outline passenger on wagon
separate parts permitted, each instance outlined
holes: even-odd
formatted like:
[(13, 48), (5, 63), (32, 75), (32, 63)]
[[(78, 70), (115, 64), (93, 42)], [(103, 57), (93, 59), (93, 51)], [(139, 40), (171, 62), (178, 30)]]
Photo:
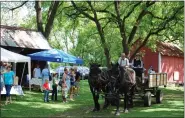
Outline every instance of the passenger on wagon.
[(133, 84), (135, 84), (135, 71), (131, 68), (129, 66), (129, 61), (126, 57), (125, 53), (122, 53), (121, 56), (118, 61), (119, 66), (126, 68), (129, 73), (130, 76), (132, 80)]
[(141, 54), (137, 53), (135, 59), (133, 61), (133, 67), (136, 68), (143, 68), (143, 61), (142, 63), (140, 55)]

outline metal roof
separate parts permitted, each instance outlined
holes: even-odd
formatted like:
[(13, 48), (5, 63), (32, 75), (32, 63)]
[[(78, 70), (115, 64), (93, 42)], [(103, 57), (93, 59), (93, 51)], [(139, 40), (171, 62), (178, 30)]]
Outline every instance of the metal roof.
[(42, 33), (39, 32), (35, 30), (29, 29), (25, 29), (20, 27), (16, 27), (0, 25), (1, 35), (0, 34), (1, 40), (1, 45), (4, 46), (19, 47), (24, 48), (41, 49), (51, 49), (51, 47), (46, 39), (42, 34)]
[(175, 45), (170, 43), (158, 42), (157, 45), (157, 51), (161, 53), (163, 55), (171, 56), (184, 57), (184, 53), (179, 47)]
[[(156, 44), (153, 44), (157, 46), (156, 49), (156, 51), (162, 54), (162, 55), (171, 56), (180, 57), (184, 57), (184, 53), (183, 50), (180, 49), (177, 45), (170, 43), (163, 42), (157, 41)], [(131, 49), (131, 53), (133, 53), (133, 51), (136, 47), (137, 46), (141, 45), (141, 41), (139, 40), (137, 40), (133, 45), (133, 47)], [(144, 47), (146, 47), (145, 45)]]

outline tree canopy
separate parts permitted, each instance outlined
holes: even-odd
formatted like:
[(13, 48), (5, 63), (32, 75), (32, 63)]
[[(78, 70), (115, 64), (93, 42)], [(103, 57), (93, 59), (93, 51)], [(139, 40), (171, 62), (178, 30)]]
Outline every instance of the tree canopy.
[(183, 2), (172, 2), (168, 1), (164, 2), (148, 1), (108, 1), (110, 2), (86, 1), (81, 2), (73, 1), (68, 2), (60, 1), (47, 2), (41, 1), (36, 1), (31, 4), (28, 2), (23, 2), (19, 5), (15, 4), (8, 8), (7, 4), (10, 2), (4, 3), (3, 2), (2, 9), (16, 10), (20, 9), (26, 4), (30, 4), (26, 6), (34, 8), (35, 15), (28, 16), (26, 22), (22, 22), (21, 25), (27, 28), (36, 28), (43, 33), (43, 34), (49, 41), (51, 45), (55, 48), (62, 49), (75, 55), (82, 57), (85, 61), (85, 65), (87, 65), (91, 62), (94, 61), (102, 64), (102, 66), (110, 66), (110, 61), (117, 61), (119, 56), (122, 51), (128, 54), (133, 45), (137, 41), (142, 42), (133, 51), (131, 56), (131, 60), (137, 52), (144, 46), (147, 46), (154, 49), (157, 47), (156, 44), (157, 41), (170, 42), (177, 44), (183, 49), (184, 35), (184, 6)]

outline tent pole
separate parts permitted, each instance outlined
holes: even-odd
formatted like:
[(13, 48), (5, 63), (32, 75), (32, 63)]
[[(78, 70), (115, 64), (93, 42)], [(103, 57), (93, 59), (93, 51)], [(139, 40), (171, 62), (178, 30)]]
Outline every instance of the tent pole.
[(13, 65), (13, 70), (15, 73), (16, 75), (16, 62), (14, 62)]
[(28, 64), (28, 71), (29, 77), (28, 75), (29, 83), (29, 89), (31, 92), (31, 86), (30, 82), (31, 78), (31, 61), (29, 61)]
[(26, 62), (25, 61), (24, 66), (21, 79), (20, 86), (22, 84), (22, 80), (25, 69)]

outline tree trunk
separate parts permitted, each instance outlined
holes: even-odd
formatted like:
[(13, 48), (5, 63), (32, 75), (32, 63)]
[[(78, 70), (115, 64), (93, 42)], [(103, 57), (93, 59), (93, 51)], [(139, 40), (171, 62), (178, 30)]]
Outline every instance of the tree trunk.
[(111, 58), (110, 60), (110, 55), (108, 47), (106, 44), (105, 40), (104, 33), (100, 24), (96, 18), (95, 22), (99, 33), (102, 45), (102, 47), (103, 47), (106, 58), (106, 64), (109, 69), (111, 65), (110, 64)]
[(41, 0), (37, 0), (39, 1), (35, 1), (35, 7), (36, 13), (37, 27), (38, 31), (39, 31), (43, 34), (44, 34), (43, 27), (42, 23), (43, 25), (42, 21), (42, 17), (41, 4)]
[(67, 53), (68, 51), (68, 40), (66, 34), (64, 38), (64, 43), (66, 47)]
[(48, 20), (46, 25), (44, 35), (46, 39), (48, 39), (51, 31), (52, 29), (53, 24), (56, 13), (59, 5), (60, 1), (55, 1), (54, 4), (55, 5), (51, 4), (53, 7), (51, 13), (49, 17), (48, 15)]
[(129, 54), (129, 49), (128, 45), (124, 39), (122, 39), (123, 52), (127, 55)]

